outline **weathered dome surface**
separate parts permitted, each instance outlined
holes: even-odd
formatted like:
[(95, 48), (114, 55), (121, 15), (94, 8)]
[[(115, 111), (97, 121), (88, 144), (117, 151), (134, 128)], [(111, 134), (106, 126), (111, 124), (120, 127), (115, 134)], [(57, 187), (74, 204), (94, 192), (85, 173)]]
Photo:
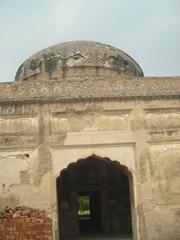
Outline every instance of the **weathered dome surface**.
[(59, 80), (67, 78), (76, 77), (90, 76), (101, 77), (107, 77), (116, 75), (139, 76), (143, 76), (143, 73), (139, 65), (128, 55), (122, 51), (118, 49), (105, 44), (100, 43), (96, 42), (80, 41), (72, 41), (58, 44), (45, 49), (35, 54), (28, 59), (21, 65), (16, 74), (15, 81), (40, 80)]

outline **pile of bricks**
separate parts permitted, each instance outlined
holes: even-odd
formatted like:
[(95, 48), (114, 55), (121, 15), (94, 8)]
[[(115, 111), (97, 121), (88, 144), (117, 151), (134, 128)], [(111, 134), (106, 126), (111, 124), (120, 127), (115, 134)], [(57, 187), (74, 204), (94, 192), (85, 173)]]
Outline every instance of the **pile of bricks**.
[(41, 210), (35, 209), (28, 207), (22, 206), (20, 206), (13, 209), (6, 207), (6, 208), (2, 210), (0, 208), (0, 240), (52, 240), (52, 220), (46, 216), (45, 212)]
[(17, 207), (14, 209), (10, 208), (7, 206), (6, 208), (2, 210), (0, 208), (0, 219), (5, 218), (15, 218), (19, 217), (28, 218), (36, 218), (40, 219), (42, 218), (46, 218), (46, 216), (45, 211), (37, 209), (29, 208), (31, 207), (21, 206)]

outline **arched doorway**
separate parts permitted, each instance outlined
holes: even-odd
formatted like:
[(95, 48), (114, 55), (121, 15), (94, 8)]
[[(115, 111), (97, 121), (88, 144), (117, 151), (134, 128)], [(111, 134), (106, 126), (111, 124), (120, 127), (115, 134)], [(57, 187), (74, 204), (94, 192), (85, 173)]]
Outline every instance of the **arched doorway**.
[(57, 180), (58, 205), (59, 217), (59, 233), (61, 237), (76, 237), (82, 234), (117, 234), (120, 236), (127, 236), (131, 238), (132, 232), (131, 208), (129, 179), (130, 174), (127, 168), (114, 161), (107, 158), (102, 158), (94, 155), (85, 159), (81, 159), (74, 163), (70, 164), (67, 168), (62, 170)]

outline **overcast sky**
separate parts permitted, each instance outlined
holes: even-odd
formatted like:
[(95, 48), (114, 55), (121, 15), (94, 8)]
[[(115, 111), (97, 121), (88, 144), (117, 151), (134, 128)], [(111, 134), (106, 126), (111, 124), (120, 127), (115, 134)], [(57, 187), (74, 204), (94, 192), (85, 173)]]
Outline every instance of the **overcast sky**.
[(61, 42), (75, 40), (92, 40), (106, 43), (118, 48), (126, 52), (138, 62), (146, 76), (180, 76), (180, 0), (0, 0), (0, 81), (13, 81), (16, 71), (23, 61), (34, 53), (48, 46)]

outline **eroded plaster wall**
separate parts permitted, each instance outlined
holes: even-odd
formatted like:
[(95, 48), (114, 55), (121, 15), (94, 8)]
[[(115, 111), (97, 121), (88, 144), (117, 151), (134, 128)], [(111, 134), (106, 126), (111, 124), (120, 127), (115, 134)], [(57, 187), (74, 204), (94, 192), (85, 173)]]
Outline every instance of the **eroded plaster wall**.
[(56, 178), (62, 169), (66, 168), (71, 162), (75, 162), (81, 158), (85, 158), (94, 154), (98, 156), (110, 158), (128, 167), (133, 176), (132, 190), (134, 233), (134, 239), (149, 240), (153, 239), (176, 240), (179, 235), (180, 223), (179, 224), (180, 200), (179, 184), (180, 176), (179, 170), (180, 160), (180, 105), (178, 100), (174, 99), (133, 100), (104, 99), (100, 100), (81, 100), (72, 102), (26, 103), (1, 103), (0, 112), (0, 208), (4, 208), (8, 204), (11, 208), (20, 205), (26, 205), (34, 208), (45, 209), (49, 216), (53, 219), (54, 239), (57, 238), (58, 225), (56, 187)]

